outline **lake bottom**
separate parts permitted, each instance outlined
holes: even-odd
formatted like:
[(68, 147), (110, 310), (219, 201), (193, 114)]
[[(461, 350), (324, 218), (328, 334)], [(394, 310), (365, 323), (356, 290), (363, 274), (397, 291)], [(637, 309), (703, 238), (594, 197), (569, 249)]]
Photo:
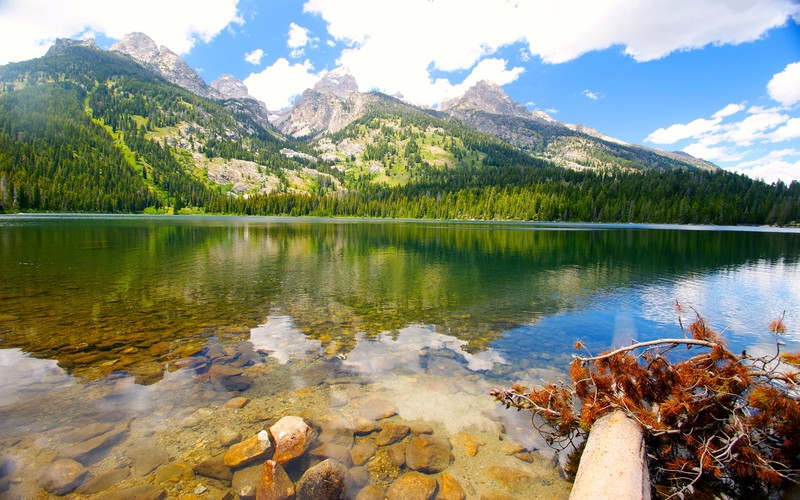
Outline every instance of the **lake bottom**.
[[(113, 372), (102, 381), (82, 382), (54, 368), (46, 376), (17, 385), (17, 400), (0, 408), (0, 440), (3, 474), (0, 491), (3, 498), (116, 498), (165, 492), (168, 498), (253, 498), (262, 460), (239, 467), (225, 467), (220, 460), (236, 443), (253, 438), (285, 416), (301, 416), (316, 432), (303, 455), (283, 465), (295, 483), (308, 468), (329, 457), (345, 465), (351, 474), (349, 496), (363, 498), (382, 498), (399, 478), (412, 471), (406, 462), (408, 444), (420, 436), (429, 436), (452, 457), (440, 472), (424, 474), (436, 480), (439, 493), (470, 498), (568, 498), (570, 484), (560, 477), (554, 454), (533, 431), (528, 413), (500, 408), (488, 394), (490, 388), (505, 381), (556, 377), (558, 373), (533, 370), (500, 374), (474, 368), (479, 361), (455, 346), (410, 346), (397, 351), (384, 339), (362, 339), (349, 355), (329, 355), (317, 346), (298, 346), (297, 338), (260, 350), (250, 340), (223, 346), (212, 342), (194, 355), (167, 362), (161, 380), (142, 386), (128, 372)], [(79, 463), (81, 470), (57, 473), (76, 476), (73, 482), (54, 492), (47, 483), (54, 463), (67, 460)], [(414, 325), (394, 340), (423, 338), (428, 327)]]

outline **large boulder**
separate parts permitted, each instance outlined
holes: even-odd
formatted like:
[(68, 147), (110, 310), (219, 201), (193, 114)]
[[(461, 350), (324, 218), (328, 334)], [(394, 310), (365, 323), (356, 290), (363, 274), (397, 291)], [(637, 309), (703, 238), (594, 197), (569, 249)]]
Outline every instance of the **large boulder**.
[(295, 416), (287, 416), (282, 418), (269, 428), (269, 432), (272, 437), (274, 444), (274, 451), (273, 460), (279, 463), (285, 463), (304, 454), (315, 439), (315, 432), (301, 417)]

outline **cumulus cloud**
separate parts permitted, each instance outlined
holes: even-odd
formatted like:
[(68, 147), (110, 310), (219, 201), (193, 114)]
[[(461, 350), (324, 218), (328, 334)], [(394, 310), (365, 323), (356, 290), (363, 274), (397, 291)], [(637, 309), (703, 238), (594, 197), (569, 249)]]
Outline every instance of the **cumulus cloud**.
[(523, 59), (535, 56), (548, 63), (559, 63), (574, 59), (588, 52), (616, 46), (639, 62), (657, 59), (676, 51), (698, 48), (713, 44), (736, 44), (759, 39), (769, 29), (783, 25), (791, 16), (800, 16), (800, 5), (790, 0), (697, 0), (690, 2), (675, 0), (590, 2), (583, 0), (564, 0), (557, 2), (490, 0), (372, 0), (306, 0), (304, 11), (318, 15), (326, 22), (329, 36), (349, 47), (342, 53), (339, 63), (349, 67), (358, 81), (368, 88), (375, 88), (391, 94), (400, 92), (418, 102), (432, 104), (439, 101), (451, 88), (451, 80), (432, 76), (434, 71), (447, 72), (470, 71), (484, 58), (493, 56), (504, 47), (520, 43), (525, 47)]
[(101, 34), (113, 39), (119, 39), (129, 32), (138, 31), (146, 33), (158, 43), (166, 46), (178, 54), (187, 54), (197, 42), (209, 42), (224, 29), (232, 24), (239, 24), (243, 22), (237, 11), (238, 0), (171, 0), (167, 2), (160, 0), (143, 0), (133, 3), (116, 0), (63, 0), (54, 5), (50, 0), (4, 0), (0, 5), (0, 64), (42, 56), (56, 38), (85, 38), (94, 34)]
[(303, 56), (305, 52), (305, 47), (318, 40), (310, 36), (310, 30), (300, 26), (295, 23), (290, 23), (290, 26), (287, 41), (287, 46), (291, 49), (291, 54), (293, 58), (298, 58)]
[(772, 142), (781, 142), (796, 139), (800, 139), (800, 118), (791, 118), (782, 126), (769, 135), (769, 140)]
[(716, 117), (712, 119), (704, 119), (700, 118), (686, 124), (674, 124), (664, 128), (660, 128), (653, 132), (644, 139), (647, 142), (658, 144), (673, 144), (681, 140), (689, 138), (698, 137), (712, 130), (722, 121), (722, 117)]
[(305, 89), (312, 87), (319, 79), (319, 75), (314, 73), (314, 68), (309, 60), (299, 63), (292, 64), (286, 58), (281, 58), (261, 72), (251, 74), (243, 81), (252, 96), (264, 102), (269, 110), (279, 110), (290, 106), (295, 97), (299, 96)]
[(722, 109), (713, 114), (712, 118), (716, 119), (725, 118), (733, 115), (739, 112), (744, 110), (746, 108), (746, 104), (744, 103), (735, 103), (729, 104)]
[(783, 71), (774, 75), (767, 86), (768, 93), (772, 99), (786, 106), (790, 106), (800, 101), (800, 61), (787, 65)]
[(259, 65), (261, 62), (265, 54), (262, 49), (257, 49), (251, 52), (246, 53), (244, 59), (248, 62), (255, 65)]
[(769, 183), (773, 183), (780, 180), (788, 184), (792, 180), (800, 180), (800, 151), (789, 148), (790, 149), (775, 150), (759, 158), (737, 164), (732, 170), (745, 174), (753, 178), (759, 178)]

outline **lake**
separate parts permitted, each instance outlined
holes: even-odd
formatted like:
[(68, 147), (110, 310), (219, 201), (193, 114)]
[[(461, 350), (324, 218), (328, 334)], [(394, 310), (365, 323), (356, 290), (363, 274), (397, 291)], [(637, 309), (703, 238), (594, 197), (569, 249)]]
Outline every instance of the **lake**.
[[(357, 486), (372, 484), (384, 489), (408, 469), (402, 447), (420, 435), (429, 435), (451, 447), (452, 457), (443, 474), (471, 497), (498, 494), (566, 498), (570, 485), (559, 476), (552, 453), (532, 429), (529, 415), (499, 408), (488, 394), (490, 388), (520, 382), (528, 386), (564, 379), (577, 340), (593, 353), (634, 341), (680, 336), (674, 302), (696, 309), (724, 334), (735, 351), (768, 352), (776, 343), (766, 326), (785, 311), (787, 349), (800, 350), (800, 231), (790, 229), (217, 217), (18, 215), (0, 217), (0, 494), (12, 498), (47, 498), (41, 477), (53, 461), (68, 458), (86, 467), (69, 496), (156, 484), (173, 497), (222, 498), (230, 489), (229, 469), (213, 474), (198, 467), (288, 415), (301, 416), (320, 433), (311, 450), (286, 467), (294, 481), (309, 466), (328, 456), (347, 463)], [(386, 428), (405, 428), (404, 438), (381, 438)], [(246, 497), (244, 471), (232, 487)], [(377, 421), (377, 427), (364, 430), (365, 416)]]

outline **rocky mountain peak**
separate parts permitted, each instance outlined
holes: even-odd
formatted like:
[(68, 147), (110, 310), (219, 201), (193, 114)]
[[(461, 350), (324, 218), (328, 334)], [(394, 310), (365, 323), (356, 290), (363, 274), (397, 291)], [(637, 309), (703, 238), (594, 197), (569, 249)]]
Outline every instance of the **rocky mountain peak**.
[(125, 34), (124, 38), (112, 45), (111, 50), (126, 54), (144, 66), (157, 72), (167, 80), (196, 94), (208, 98), (220, 98), (219, 93), (208, 86), (198, 74), (182, 59), (168, 48), (164, 46), (158, 46), (155, 41), (145, 34), (140, 32)]
[(322, 94), (332, 94), (341, 99), (346, 100), (351, 95), (359, 92), (359, 88), (355, 79), (347, 68), (339, 67), (329, 72), (314, 86), (313, 90)]
[(532, 114), (526, 107), (510, 98), (500, 86), (492, 82), (486, 81), (480, 81), (465, 92), (462, 96), (443, 101), (440, 106), (441, 110), (446, 111), (471, 109), (499, 115), (509, 115), (528, 118), (532, 118)]
[(85, 40), (77, 40), (61, 38), (57, 38), (52, 46), (47, 50), (46, 56), (53, 56), (61, 54), (70, 48), (75, 47), (85, 47), (100, 50), (91, 37)]
[(210, 84), (210, 87), (216, 90), (222, 97), (232, 99), (253, 99), (246, 86), (242, 81), (229, 74), (224, 74)]

